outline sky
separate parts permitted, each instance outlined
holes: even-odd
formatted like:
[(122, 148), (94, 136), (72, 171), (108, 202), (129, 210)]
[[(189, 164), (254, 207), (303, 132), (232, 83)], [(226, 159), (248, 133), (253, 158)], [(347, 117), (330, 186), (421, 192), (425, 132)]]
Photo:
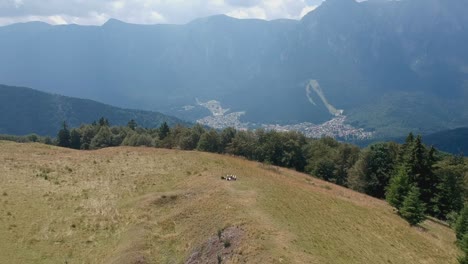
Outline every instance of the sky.
[(129, 23), (144, 24), (157, 24), (161, 23), (178, 24), (187, 23), (197, 18), (218, 14), (224, 14), (238, 18), (256, 18), (269, 20), (281, 18), (299, 19), (310, 11), (314, 10), (323, 0), (0, 0), (0, 26), (19, 22), (42, 21), (51, 24), (63, 24), (100, 25), (104, 23), (110, 18), (118, 19)]

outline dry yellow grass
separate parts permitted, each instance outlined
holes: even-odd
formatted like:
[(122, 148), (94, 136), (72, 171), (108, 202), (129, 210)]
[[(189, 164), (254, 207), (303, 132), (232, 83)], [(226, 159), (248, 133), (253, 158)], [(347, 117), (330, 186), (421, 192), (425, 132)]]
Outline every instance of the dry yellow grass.
[[(423, 228), (413, 228), (399, 218), (385, 202), (288, 170), (267, 166), (237, 158), (206, 153), (144, 148), (112, 148), (95, 151), (77, 151), (38, 144), (22, 144), (0, 141), (0, 263), (184, 263), (192, 253), (223, 228), (237, 226), (244, 231), (241, 241), (226, 263), (425, 263), (455, 263), (459, 252), (453, 243), (455, 237), (452, 230), (432, 222), (423, 223)], [(240, 178), (235, 182), (221, 181), (220, 176), (233, 173)]]

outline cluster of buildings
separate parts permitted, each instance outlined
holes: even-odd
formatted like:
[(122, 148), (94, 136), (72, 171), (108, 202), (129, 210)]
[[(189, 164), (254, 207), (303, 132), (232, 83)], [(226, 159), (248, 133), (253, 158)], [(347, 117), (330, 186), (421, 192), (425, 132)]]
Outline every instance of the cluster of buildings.
[(345, 123), (347, 117), (343, 115), (338, 115), (332, 119), (322, 124), (316, 125), (312, 123), (306, 122), (297, 124), (289, 125), (263, 125), (264, 128), (269, 130), (284, 131), (297, 131), (303, 133), (306, 137), (315, 138), (320, 138), (326, 136), (340, 139), (351, 140), (359, 140), (368, 139), (373, 137), (373, 132), (368, 132), (361, 128), (356, 128), (350, 125)]
[(248, 129), (248, 125), (247, 123), (243, 123), (240, 121), (240, 117), (246, 113), (244, 112), (236, 112), (225, 115), (214, 115), (210, 116), (197, 120), (197, 123), (211, 127), (217, 129), (223, 129), (228, 127), (232, 127), (238, 130), (244, 130)]
[[(322, 124), (317, 125), (312, 123), (307, 122), (290, 125), (268, 124), (262, 124), (261, 127), (267, 130), (273, 130), (285, 132), (290, 131), (297, 131), (303, 133), (306, 137), (313, 138), (330, 137), (347, 140), (361, 140), (373, 138), (373, 132), (368, 132), (361, 128), (356, 128), (346, 123), (346, 116), (338, 113), (334, 118)], [(230, 109), (222, 109), (220, 102), (214, 100), (203, 103), (197, 100), (197, 104), (206, 108), (213, 114), (201, 119), (197, 120), (198, 123), (217, 129), (223, 129), (228, 127), (232, 127), (238, 130), (245, 130), (250, 128), (257, 127), (250, 124), (241, 122), (240, 117), (246, 113), (244, 112), (235, 112), (226, 114)]]

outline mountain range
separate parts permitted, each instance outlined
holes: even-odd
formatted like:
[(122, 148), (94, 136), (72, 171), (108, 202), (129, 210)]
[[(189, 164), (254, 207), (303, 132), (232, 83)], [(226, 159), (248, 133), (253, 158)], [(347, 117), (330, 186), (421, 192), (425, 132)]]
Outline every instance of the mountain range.
[(109, 120), (111, 125), (125, 125), (132, 119), (136, 121), (139, 126), (151, 128), (158, 127), (165, 121), (170, 125), (180, 124), (189, 126), (188, 122), (156, 112), (124, 109), (100, 103), (90, 100), (67, 97), (43, 92), (27, 88), (0, 85), (0, 134), (24, 135), (34, 133), (45, 136), (56, 136), (64, 121), (71, 127), (77, 127), (83, 124), (89, 124), (103, 117)]
[[(464, 0), (412, 0), (392, 1), (372, 0), (361, 2), (350, 0), (328, 0), (300, 20), (274, 20), (236, 19), (222, 15), (198, 19), (184, 25), (135, 25), (112, 19), (101, 26), (62, 25), (56, 26), (35, 22), (0, 27), (0, 83), (30, 87), (44, 91), (100, 101), (121, 107), (160, 111), (193, 121), (210, 114), (196, 103), (217, 100), (228, 111), (245, 113), (240, 117), (244, 122), (268, 124), (324, 123), (335, 116), (329, 109), (342, 109), (350, 125), (375, 132), (375, 137), (392, 137), (401, 136), (410, 131), (425, 134), (468, 125), (468, 47), (468, 2)], [(309, 90), (308, 85), (312, 80), (321, 86), (320, 93)]]

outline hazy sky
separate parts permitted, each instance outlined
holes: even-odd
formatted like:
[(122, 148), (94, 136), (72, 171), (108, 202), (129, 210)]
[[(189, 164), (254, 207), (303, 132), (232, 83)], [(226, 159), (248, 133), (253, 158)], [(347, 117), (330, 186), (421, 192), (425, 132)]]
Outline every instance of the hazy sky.
[(110, 18), (114, 18), (131, 23), (147, 24), (164, 23), (174, 23), (179, 24), (186, 23), (196, 18), (217, 14), (224, 14), (239, 18), (258, 18), (270, 20), (280, 18), (289, 18), (298, 19), (318, 6), (323, 0), (0, 0), (0, 26), (18, 22), (33, 21), (42, 21), (52, 24), (64, 24), (73, 23), (87, 25), (100, 25)]

